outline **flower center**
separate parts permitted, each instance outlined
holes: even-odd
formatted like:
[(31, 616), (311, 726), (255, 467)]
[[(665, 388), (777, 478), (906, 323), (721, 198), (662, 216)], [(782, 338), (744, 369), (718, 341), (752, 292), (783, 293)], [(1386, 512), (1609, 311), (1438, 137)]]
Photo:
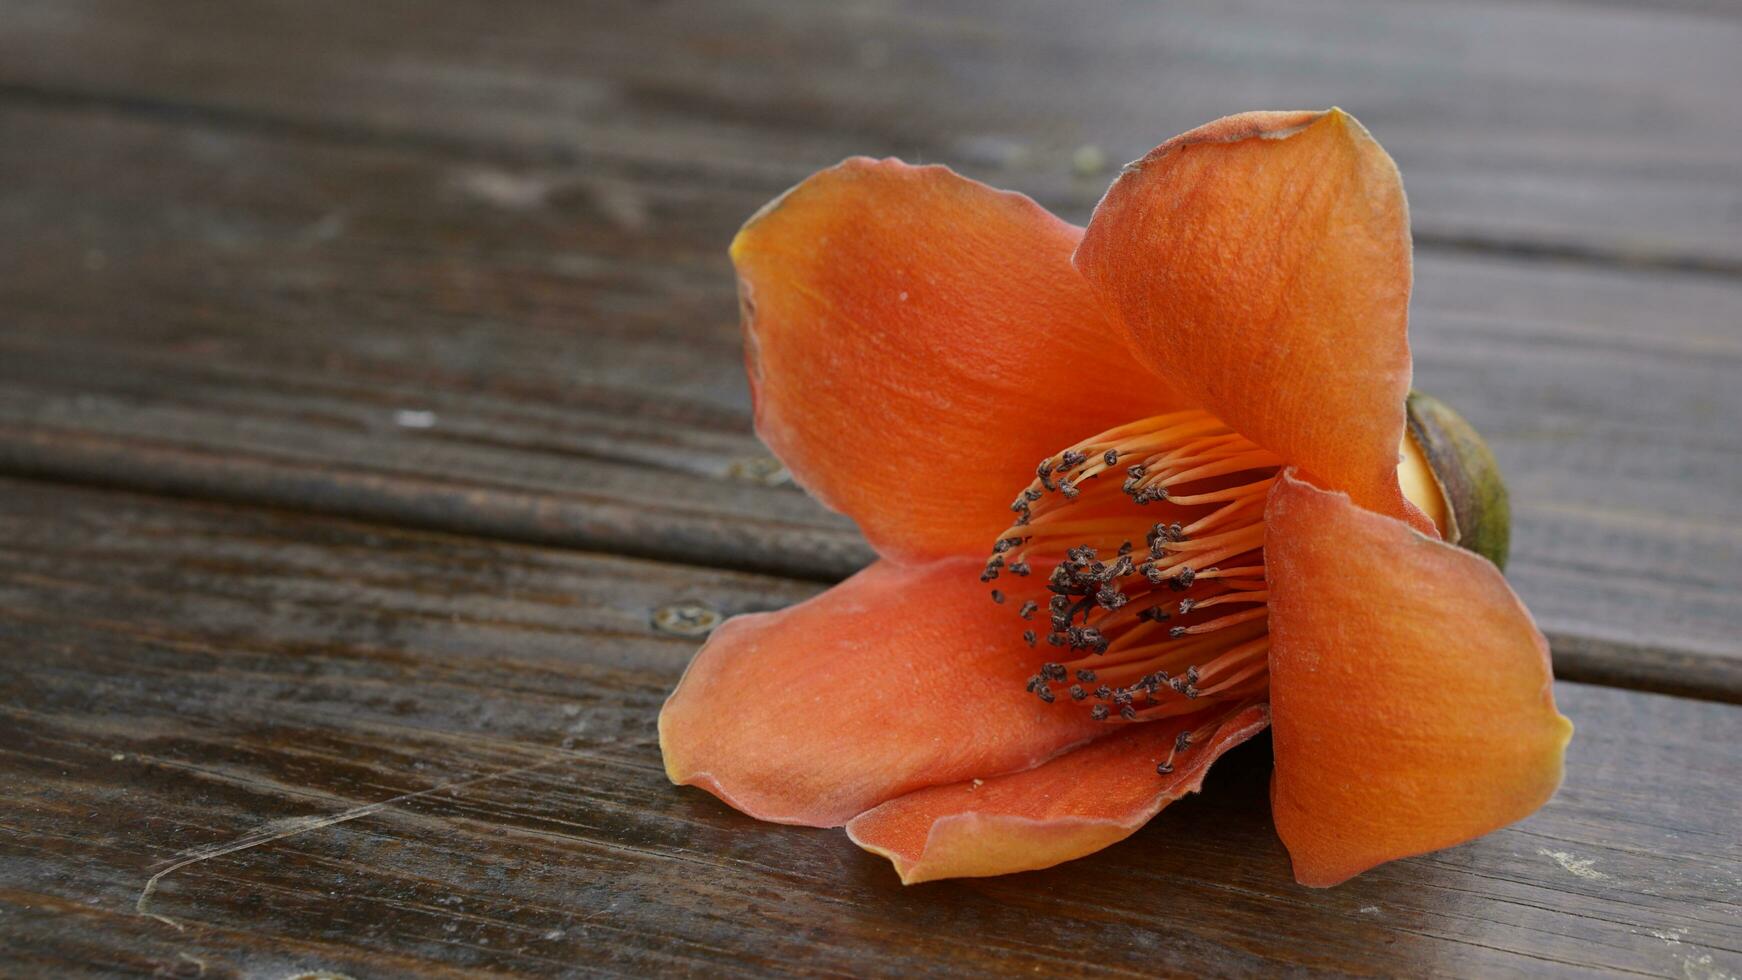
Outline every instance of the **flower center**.
[[(1267, 598), (1263, 553), (1265, 500), (1283, 461), (1201, 410), (1152, 417), (1107, 430), (1040, 462), (1034, 482), (1010, 505), (1016, 520), (997, 539), (981, 580), (990, 582), (1005, 573), (1037, 583), (1044, 573), (1044, 588), (1022, 583), (1011, 590), (1028, 596), (1017, 610), (1029, 646), (1045, 641), (1062, 652), (1028, 681), (1028, 689), (1047, 704), (1065, 698), (1083, 705), (1096, 720), (1136, 722), (1201, 712), (1212, 702), (1261, 699), (1268, 686)], [(991, 597), (1002, 604), (1006, 595), (994, 587)]]

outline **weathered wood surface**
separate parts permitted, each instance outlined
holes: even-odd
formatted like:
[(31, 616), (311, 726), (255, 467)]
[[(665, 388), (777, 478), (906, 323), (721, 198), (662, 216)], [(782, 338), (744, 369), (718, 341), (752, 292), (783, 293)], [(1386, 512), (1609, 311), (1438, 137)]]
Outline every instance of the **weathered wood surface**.
[[(0, 471), (64, 482), (0, 479), (0, 975), (283, 975), (319, 967), (378, 977), (497, 970), (531, 973), (1342, 973), (1492, 976), (1601, 972), (1710, 977), (1742, 973), (1742, 854), (1735, 818), (1742, 702), (1742, 385), (1742, 8), (1711, 1), (1401, 4), (1350, 0), (1076, 4), (773, 1), (195, 4), (0, 0)], [(1515, 489), (1514, 581), (1552, 638), (1561, 677), (1560, 701), (1579, 726), (1562, 795), (1527, 822), (1451, 852), (1390, 865), (1331, 892), (1296, 888), (1265, 814), (1266, 747), (1247, 746), (1220, 765), (1209, 787), (1121, 846), (1055, 872), (900, 889), (886, 866), (833, 833), (758, 825), (662, 778), (652, 719), (696, 644), (649, 628), (656, 607), (699, 600), (727, 613), (790, 604), (869, 557), (851, 525), (769, 478), (749, 425), (725, 241), (754, 207), (811, 170), (859, 152), (947, 162), (1083, 220), (1116, 164), (1170, 133), (1242, 107), (1334, 103), (1361, 115), (1402, 164), (1417, 226), (1417, 378), (1488, 432)], [(69, 486), (96, 484), (366, 518), (375, 523)]]
[(320, 968), (373, 977), (446, 975), (458, 971), (871, 975), (996, 971), (1084, 975), (1351, 973), (1503, 977), (1594, 973), (1719, 977), (1742, 969), (1742, 853), (1734, 823), (1742, 707), (1561, 683), (1560, 703), (1579, 726), (1562, 794), (1525, 823), (1448, 852), (1389, 865), (1332, 891), (1295, 887), (1266, 815), (1267, 750), (1260, 740), (1219, 764), (1204, 795), (1178, 804), (1131, 840), (1063, 870), (901, 889), (885, 862), (857, 850), (839, 833), (755, 824), (698, 791), (667, 786), (655, 742), (653, 714), (697, 642), (651, 631), (652, 611), (680, 599), (732, 612), (791, 603), (817, 587), (746, 575), (357, 524), (295, 514), (3, 480), (0, 497), (0, 833), (0, 974), (284, 975)]
[[(355, 516), (809, 577), (840, 577), (869, 557), (852, 528), (791, 490), (760, 484), (762, 451), (750, 433), (730, 274), (721, 243), (780, 184), (663, 177), (631, 164), (576, 168), (456, 157), (413, 146), (355, 144), (99, 109), (8, 104), (0, 97), (0, 182), (30, 189), (5, 201), (8, 234), (0, 245), (0, 466), (18, 472), (312, 508)], [(1725, 420), (1742, 417), (1742, 389), (1729, 380), (1742, 365), (1742, 279), (1421, 249), (1414, 327), (1420, 385), (1465, 410), (1495, 444), (1518, 503), (1513, 578), (1555, 640), (1564, 676), (1742, 700), (1742, 612), (1732, 598), (1742, 580), (1742, 435)]]
[(1742, 11), (1727, 2), (1389, 3), (1382, 0), (1191, 0), (1167, 4), (937, 3), (921, 0), (666, 2), (599, 0), (583, 4), (423, 2), (188, 3), (165, 6), (98, 0), (12, 1), (2, 11), (0, 82), (15, 93), (245, 121), (258, 126), (595, 166), (622, 163), (680, 180), (780, 186), (852, 152), (894, 152), (953, 163), (1083, 209), (1104, 189), (1105, 175), (1074, 176), (1077, 150), (1094, 145), (1116, 166), (1173, 133), (1235, 110), (1344, 103), (1371, 125), (1404, 166), (1420, 233), (1431, 240), (1734, 270), (1742, 267), (1742, 74)]

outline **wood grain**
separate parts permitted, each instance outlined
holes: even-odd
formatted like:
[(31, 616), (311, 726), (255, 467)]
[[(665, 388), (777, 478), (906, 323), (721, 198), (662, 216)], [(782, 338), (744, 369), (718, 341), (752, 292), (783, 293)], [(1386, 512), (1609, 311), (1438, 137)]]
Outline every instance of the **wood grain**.
[[(20, 473), (298, 507), (387, 521), (822, 579), (842, 577), (870, 557), (853, 528), (786, 486), (765, 486), (764, 452), (750, 434), (730, 272), (719, 244), (775, 187), (656, 179), (634, 167), (580, 169), (459, 160), (400, 146), (355, 146), (120, 114), (0, 106), (0, 181), (30, 189), (4, 204), (11, 234), (0, 242), (0, 466)], [(1518, 505), (1513, 579), (1555, 640), (1563, 676), (1742, 701), (1742, 612), (1732, 598), (1742, 580), (1742, 437), (1724, 421), (1742, 416), (1742, 390), (1729, 380), (1742, 364), (1742, 283), (1704, 275), (1610, 269), (1422, 249), (1413, 327), (1420, 385), (1464, 410), (1495, 444)]]
[[(1742, 702), (1742, 386), (1742, 60), (1742, 15), (1708, 0), (1413, 3), (1343, 0), (1076, 5), (899, 0), (537, 3), (0, 1), (0, 471), (62, 482), (0, 477), (0, 975), (289, 976), (330, 969), (358, 976), (561, 975), (1653, 975), (1705, 978), (1742, 974), (1742, 844), (1735, 832)], [(1564, 791), (1537, 817), (1461, 848), (1386, 866), (1330, 892), (1296, 888), (1267, 818), (1268, 745), (1254, 742), (1218, 765), (1208, 788), (1115, 849), (1051, 872), (901, 889), (887, 866), (831, 832), (760, 825), (662, 776), (653, 718), (698, 642), (652, 626), (661, 609), (752, 611), (797, 602), (870, 557), (855, 530), (784, 483), (750, 433), (725, 241), (744, 216), (794, 180), (851, 152), (943, 161), (1083, 220), (1116, 165), (1168, 134), (1237, 108), (1332, 103), (1359, 114), (1403, 164), (1420, 246), (1413, 328), (1419, 383), (1465, 411), (1493, 441), (1516, 495), (1514, 580), (1553, 640), (1562, 708), (1578, 725)]]
[(1578, 726), (1562, 794), (1525, 823), (1448, 852), (1389, 865), (1335, 890), (1295, 887), (1266, 815), (1267, 747), (1255, 742), (1219, 764), (1204, 795), (1176, 805), (1132, 839), (1088, 860), (1025, 876), (900, 888), (889, 868), (836, 833), (758, 824), (663, 778), (653, 728), (656, 709), (696, 644), (649, 629), (652, 611), (680, 599), (732, 612), (787, 604), (817, 587), (761, 577), (340, 522), (323, 518), (5, 480), (0, 495), (0, 645), (28, 653), (0, 660), (0, 972), (221, 977), (328, 969), (379, 977), (504, 970), (524, 973), (893, 975), (1004, 972), (1055, 974), (1720, 975), (1742, 967), (1742, 849), (1734, 835), (1735, 785), (1742, 708), (1563, 683), (1559, 700)]
[(280, 128), (473, 149), (596, 167), (614, 161), (681, 178), (781, 186), (851, 153), (891, 153), (947, 162), (1083, 210), (1105, 189), (1104, 172), (1173, 134), (1234, 110), (1341, 104), (1368, 123), (1404, 166), (1420, 235), (1438, 242), (1731, 271), (1742, 269), (1742, 84), (1742, 19), (1733, 5), (1693, 3), (1388, 3), (1381, 0), (1195, 0), (1171, 4), (935, 3), (913, 0), (684, 2), (498, 3), (187, 3), (164, 7), (97, 0), (10, 2), (0, 12), (0, 83), (19, 96), (92, 99), (159, 113), (202, 113)]

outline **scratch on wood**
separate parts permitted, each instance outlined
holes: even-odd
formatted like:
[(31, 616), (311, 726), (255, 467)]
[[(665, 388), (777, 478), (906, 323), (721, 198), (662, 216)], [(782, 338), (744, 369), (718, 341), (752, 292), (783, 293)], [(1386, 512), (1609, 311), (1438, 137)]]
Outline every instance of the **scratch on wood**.
[(258, 830), (235, 841), (200, 849), (152, 875), (145, 884), (135, 903), (135, 913), (166, 923), (180, 932), (186, 928), (174, 919), (148, 911), (148, 902), (162, 879), (172, 873), (194, 864), (374, 814), (384, 809), (418, 798), (445, 791), (464, 789), (487, 782), (544, 769), (580, 758), (578, 754), (444, 783), (323, 817), (300, 818), (289, 822), (275, 821), (269, 829)]
[(1566, 871), (1578, 877), (1590, 880), (1606, 880), (1610, 875), (1594, 870), (1595, 859), (1581, 859), (1567, 851), (1554, 851), (1538, 847), (1538, 853), (1551, 858)]

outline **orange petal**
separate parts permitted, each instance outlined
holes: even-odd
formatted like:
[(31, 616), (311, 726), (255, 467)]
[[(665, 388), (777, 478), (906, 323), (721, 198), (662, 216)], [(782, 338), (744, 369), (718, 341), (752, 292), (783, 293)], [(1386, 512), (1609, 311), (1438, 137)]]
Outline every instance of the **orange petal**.
[(1555, 710), (1548, 647), (1523, 606), (1489, 561), (1352, 505), (1345, 495), (1319, 490), (1285, 472), (1268, 500), (1266, 558), (1270, 590), (1271, 688), (1276, 765), (1272, 788), (1274, 819), (1302, 884), (1328, 887), (1387, 860), (1455, 845), (1521, 819), (1550, 799), (1559, 784), (1571, 724)]
[[(859, 846), (890, 859), (904, 884), (951, 877), (980, 877), (1044, 868), (1095, 852), (1130, 835), (1169, 803), (1199, 789), (1212, 761), (1260, 731), (1267, 725), (1268, 713), (1263, 705), (1252, 705), (1217, 716), (1214, 712), (1184, 718), (1133, 725), (1032, 769), (983, 780), (930, 787), (893, 799), (847, 823), (847, 833)], [(1156, 765), (1168, 758), (1178, 733), (1195, 729), (1194, 744), (1174, 757), (1174, 772), (1159, 776)]]
[(912, 568), (881, 561), (820, 596), (780, 612), (737, 617), (716, 628), (661, 711), (659, 726), (667, 772), (673, 783), (699, 785), (750, 816), (778, 822), (834, 827), (883, 801), (924, 786), (1031, 767), (1105, 730), (1081, 709), (1065, 704), (1045, 705), (1025, 691), (1025, 681), (1048, 656), (1049, 648), (1030, 649), (1020, 638), (1023, 625), (1011, 602), (995, 605), (979, 580), (980, 560), (954, 559)]
[(982, 553), (1010, 521), (1009, 504), (1043, 457), (1108, 427), (1175, 407), (1156, 377), (1134, 362), (1124, 337), (1069, 262), (1081, 233), (1022, 195), (994, 190), (942, 168), (856, 158), (811, 177), (753, 217), (731, 245), (738, 271), (747, 357), (759, 434), (803, 485), (826, 504), (852, 517), (881, 555), (909, 560)]
[(1425, 532), (1431, 525), (1402, 498), (1395, 472), (1411, 375), (1406, 329), (1412, 265), (1408, 213), (1398, 173), (1391, 159), (1353, 118), (1335, 109), (1325, 112), (1253, 113), (1229, 117), (1174, 138), (1122, 172), (1099, 205), (1074, 259), (1077, 266), (1122, 313), (1140, 357), (1173, 381), (1181, 393), (1254, 440), (1370, 509), (1411, 520)]

